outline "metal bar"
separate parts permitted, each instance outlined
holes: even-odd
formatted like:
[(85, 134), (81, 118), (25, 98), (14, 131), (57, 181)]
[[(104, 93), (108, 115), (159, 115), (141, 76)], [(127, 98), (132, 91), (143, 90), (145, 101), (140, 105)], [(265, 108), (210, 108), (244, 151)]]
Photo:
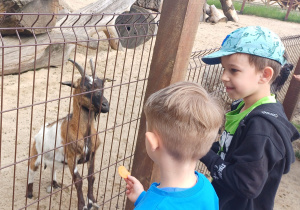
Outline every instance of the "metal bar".
[[(3, 106), (4, 100), (3, 101), (4, 96), (3, 98), (4, 80), (4, 48), (2, 48), (2, 60), (1, 64), (2, 68), (1, 75), (1, 108), (0, 112), (1, 116), (0, 123), (0, 169), (2, 165), (2, 134), (3, 113), (2, 115), (3, 110)], [(0, 46), (4, 46), (5, 42), (4, 44), (3, 39), (1, 32), (0, 33), (0, 37), (2, 45)]]
[[(19, 104), (20, 104), (19, 100), (20, 92), (20, 78), (21, 64), (21, 60), (22, 54), (21, 47), (19, 47), (19, 62), (18, 67), (19, 65), (18, 82), (17, 100), (17, 108), (19, 108)], [(16, 162), (17, 158), (17, 150), (18, 132), (18, 126), (19, 114), (19, 110), (17, 110), (16, 118), (16, 122), (15, 145), (14, 158), (14, 162)], [(12, 209), (14, 209), (14, 203), (15, 191), (15, 187), (16, 169), (16, 165), (14, 165), (14, 172), (13, 187), (12, 204)], [(16, 31), (19, 41), (20, 44), (21, 42), (21, 40), (18, 31)]]
[[(185, 1), (177, 0), (164, 0), (162, 7), (162, 11), (155, 45), (150, 70), (144, 101), (149, 97), (149, 95), (175, 82), (184, 80), (186, 75), (186, 71), (199, 22), (198, 21), (203, 12), (202, 9), (204, 4), (204, 0), (189, 0)], [(154, 180), (157, 178), (157, 174), (152, 172), (156, 170), (152, 161), (148, 156), (145, 148), (144, 137), (146, 130), (145, 126), (146, 122), (145, 115), (142, 113), (140, 124), (132, 170), (133, 175), (140, 180), (146, 190), (150, 185), (150, 180)], [(127, 201), (126, 206), (126, 210), (133, 209), (133, 204)]]
[[(113, 77), (114, 78), (115, 78), (117, 63), (119, 56), (118, 58), (119, 52), (118, 54), (119, 50), (119, 46), (120, 48), (119, 42), (117, 46), (117, 51), (114, 64)], [(106, 181), (104, 191), (105, 192), (106, 192), (107, 186), (107, 179)], [(104, 194), (103, 203), (103, 207), (104, 205), (104, 204), (106, 193)], [(110, 152), (109, 158), (109, 163), (107, 164), (110, 164), (111, 153)], [(114, 89), (111, 89), (111, 91), (110, 95), (112, 96), (112, 90)], [(115, 116), (114, 125), (116, 122), (116, 118)], [(114, 134), (115, 130), (114, 129), (112, 136), (114, 136)], [(116, 114), (117, 116), (117, 112), (118, 108), (116, 108)], [(112, 142), (111, 145), (110, 151), (111, 151), (112, 147)], [(108, 176), (108, 170), (106, 176), (107, 178)], [(114, 82), (115, 81), (112, 81), (112, 86)], [(127, 51), (127, 48), (126, 49)], [(122, 75), (123, 77), (123, 74)], [(122, 79), (121, 80), (122, 82)], [(121, 90), (121, 87), (120, 88)]]

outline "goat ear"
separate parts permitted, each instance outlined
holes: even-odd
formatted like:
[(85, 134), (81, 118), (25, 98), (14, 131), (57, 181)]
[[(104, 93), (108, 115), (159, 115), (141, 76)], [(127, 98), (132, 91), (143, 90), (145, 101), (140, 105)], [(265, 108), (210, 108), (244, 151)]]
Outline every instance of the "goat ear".
[(62, 85), (66, 85), (70, 87), (76, 88), (76, 86), (70, 81), (66, 81), (68, 82), (61, 82)]

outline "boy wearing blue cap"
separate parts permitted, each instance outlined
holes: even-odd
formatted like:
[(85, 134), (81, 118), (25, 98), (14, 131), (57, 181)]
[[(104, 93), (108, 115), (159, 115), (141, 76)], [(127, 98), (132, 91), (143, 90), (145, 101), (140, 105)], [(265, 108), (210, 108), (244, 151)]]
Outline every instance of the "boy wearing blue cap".
[(290, 170), (290, 165), (294, 162), (295, 158), (291, 142), (299, 137), (299, 133), (288, 120), (281, 104), (275, 98), (270, 89), (272, 83), (280, 73), (280, 69), (286, 62), (284, 55), (285, 49), (280, 39), (276, 34), (265, 28), (257, 26), (252, 26), (237, 29), (226, 37), (220, 50), (202, 58), (206, 64), (217, 64), (221, 63), (224, 69), (221, 79), (230, 98), (234, 100), (241, 99), (233, 103), (230, 112), (226, 113), (225, 129), (221, 136), (220, 141), (213, 144), (212, 148), (201, 160), (207, 167), (213, 179), (212, 183), (218, 195), (221, 210), (250, 210), (273, 209), (275, 196), (282, 176)]

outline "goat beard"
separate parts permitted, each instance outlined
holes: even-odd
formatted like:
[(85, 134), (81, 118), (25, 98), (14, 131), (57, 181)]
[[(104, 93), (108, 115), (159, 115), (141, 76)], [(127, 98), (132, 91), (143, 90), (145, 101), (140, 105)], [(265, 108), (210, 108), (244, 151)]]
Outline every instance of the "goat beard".
[(95, 121), (99, 118), (100, 112), (100, 110), (99, 110), (96, 112), (95, 113), (94, 117)]
[(93, 107), (93, 109), (91, 106), (90, 111), (88, 110), (90, 109), (84, 106), (82, 106), (83, 110), (85, 110), (87, 112), (94, 112), (94, 117), (95, 121), (100, 114), (100, 108)]

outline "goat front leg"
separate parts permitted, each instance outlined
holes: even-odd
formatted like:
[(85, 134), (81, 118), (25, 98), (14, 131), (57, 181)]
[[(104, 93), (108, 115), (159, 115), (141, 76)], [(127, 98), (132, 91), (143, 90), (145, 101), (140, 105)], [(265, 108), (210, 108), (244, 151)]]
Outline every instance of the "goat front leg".
[[(38, 154), (38, 153), (36, 149), (36, 143), (34, 142), (32, 146), (31, 153), (31, 158), (29, 165), (29, 173), (27, 186), (26, 197), (31, 198), (33, 197), (33, 186), (34, 178), (35, 174), (39, 167), (41, 161), (41, 156), (37, 156)], [(34, 156), (33, 158), (32, 156)]]
[(82, 189), (82, 179), (78, 171), (76, 163), (74, 163), (74, 156), (68, 158), (68, 163), (71, 174), (73, 178), (73, 182), (75, 183), (75, 187), (77, 192), (78, 204), (78, 210), (85, 210), (88, 208), (85, 205)]
[(88, 209), (91, 209), (93, 207), (95, 209), (99, 209), (100, 207), (96, 202), (96, 201), (93, 195), (93, 186), (95, 178), (94, 176), (94, 172), (95, 156), (95, 152), (91, 152), (93, 153), (90, 156), (90, 158), (88, 164), (88, 188), (87, 201)]
[(49, 166), (51, 172), (50, 177), (51, 182), (49, 186), (48, 186), (46, 190), (48, 192), (46, 193), (51, 193), (53, 189), (61, 188), (61, 185), (58, 184), (56, 180), (56, 168), (54, 165), (54, 169), (50, 163), (51, 166)]

